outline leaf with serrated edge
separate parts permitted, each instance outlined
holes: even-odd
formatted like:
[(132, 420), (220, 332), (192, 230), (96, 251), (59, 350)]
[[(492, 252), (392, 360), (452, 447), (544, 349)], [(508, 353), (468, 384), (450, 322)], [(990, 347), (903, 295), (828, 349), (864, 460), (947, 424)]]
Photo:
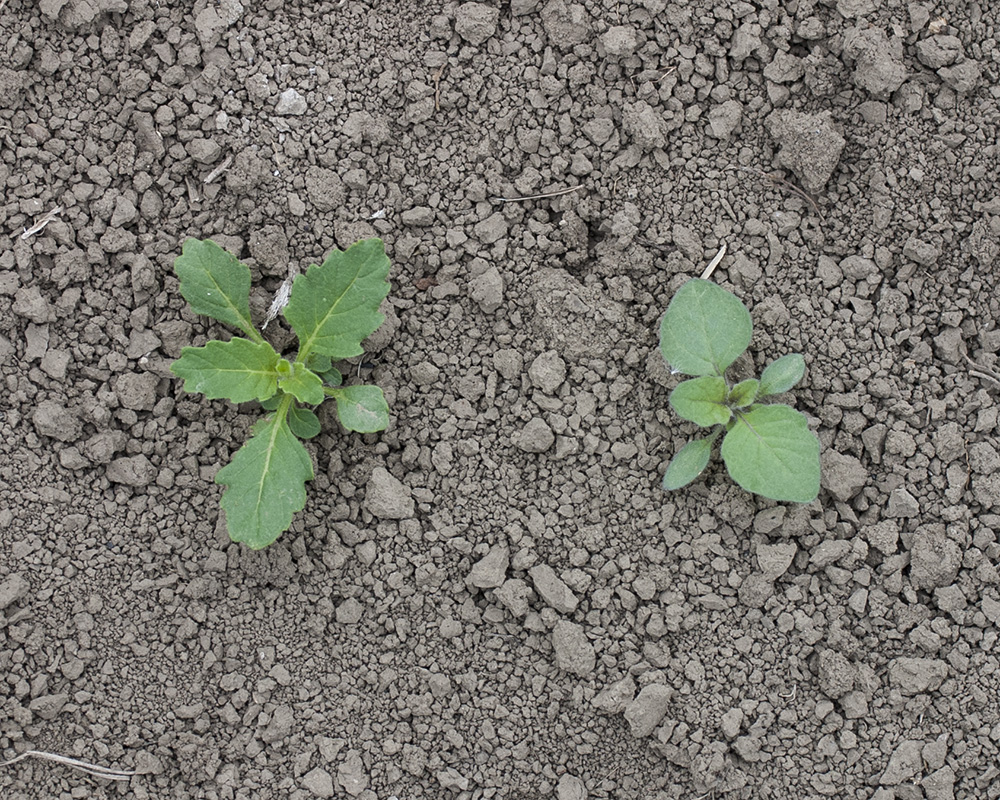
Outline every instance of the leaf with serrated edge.
[(793, 352), (777, 359), (766, 367), (761, 375), (759, 393), (760, 397), (782, 393), (791, 390), (802, 378), (805, 371), (805, 364), (803, 356)]
[(294, 406), (289, 407), (288, 418), (289, 426), (293, 434), (302, 439), (310, 439), (317, 435), (321, 429), (321, 425), (317, 416), (312, 410)]
[(185, 380), (184, 389), (190, 393), (201, 393), (210, 399), (225, 398), (237, 403), (253, 400), (265, 400), (273, 396), (278, 388), (275, 370), (279, 357), (269, 343), (258, 343), (237, 337), (227, 342), (211, 341), (202, 347), (184, 347), (180, 356), (170, 367), (172, 372)]
[(345, 428), (352, 431), (363, 433), (371, 433), (383, 430), (387, 427), (389, 420), (389, 410), (382, 391), (378, 386), (357, 385), (328, 390), (329, 395), (336, 400), (338, 417)]
[(673, 370), (694, 376), (720, 375), (746, 350), (752, 336), (752, 322), (749, 312), (734, 295), (708, 280), (692, 279), (681, 287), (671, 301), (661, 323), (660, 332), (660, 349), (665, 359)]
[(805, 416), (786, 405), (776, 404), (760, 406), (746, 413), (740, 413), (736, 422), (724, 438), (721, 453), (731, 477), (745, 490), (774, 500), (807, 503), (817, 498), (820, 486), (819, 441), (809, 429)]
[(308, 369), (301, 363), (294, 363), (292, 374), (288, 377), (279, 380), (278, 385), (281, 390), (296, 397), (300, 402), (310, 405), (319, 405), (325, 398), (322, 381), (317, 375)]
[(291, 432), (284, 414), (280, 410), (277, 414), (254, 425), (251, 438), (236, 452), (229, 464), (218, 472), (215, 482), (227, 486), (220, 502), (226, 514), (226, 524), (232, 541), (245, 543), (253, 549), (260, 549), (274, 542), (290, 525), (294, 514), (304, 508), (306, 500), (305, 482), (314, 478), (311, 460), (303, 445)]
[(334, 249), (321, 266), (314, 265), (295, 278), (289, 302), (283, 313), (297, 334), (300, 342), (299, 360), (306, 361), (314, 351), (338, 360), (363, 354), (361, 342), (381, 325), (385, 318), (378, 310), (389, 289), (387, 278), (390, 267), (381, 239), (361, 240), (343, 252)]
[(684, 381), (675, 388), (669, 397), (669, 402), (678, 415), (703, 427), (709, 427), (716, 424), (725, 424), (731, 418), (731, 412), (725, 404), (728, 390), (725, 380), (721, 377), (705, 376)]
[(249, 299), (251, 276), (248, 268), (214, 242), (210, 240), (187, 239), (183, 245), (182, 254), (174, 261), (174, 269), (180, 280), (180, 292), (195, 313), (211, 317), (223, 323), (239, 329), (256, 342), (264, 341), (254, 327), (250, 316)]
[(668, 490), (675, 490), (687, 485), (697, 478), (707, 466), (711, 453), (714, 437), (692, 441), (686, 444), (674, 457), (669, 464), (663, 479), (663, 487)]

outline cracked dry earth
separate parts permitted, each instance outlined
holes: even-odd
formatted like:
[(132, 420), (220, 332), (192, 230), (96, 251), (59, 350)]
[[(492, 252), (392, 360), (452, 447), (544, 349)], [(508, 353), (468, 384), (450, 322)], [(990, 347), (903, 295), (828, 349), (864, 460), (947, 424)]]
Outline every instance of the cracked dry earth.
[[(4, 800), (68, 798), (458, 800), (662, 800), (700, 798), (975, 800), (1000, 797), (998, 321), (1000, 18), (992, 1), (756, 0), (263, 1), (9, 0), (0, 3), (0, 368), (3, 376), (0, 499), (0, 759), (37, 749), (137, 773), (117, 784), (30, 757), (0, 769)], [(228, 541), (213, 480), (260, 412), (185, 394), (167, 369), (182, 348), (225, 333), (185, 309), (171, 265), (186, 237), (213, 238), (252, 265), (259, 316), (286, 274), (362, 237), (381, 236), (394, 263), (386, 322), (350, 374), (383, 386), (394, 416), (383, 435), (348, 435), (329, 414), (309, 449), (317, 470), (306, 508), (275, 546), (257, 553)], [(809, 369), (794, 398), (822, 441), (823, 491), (811, 505), (781, 505), (743, 494), (716, 465), (690, 488), (668, 495), (658, 485), (668, 460), (693, 431), (667, 411), (673, 377), (657, 352), (658, 321), (676, 289), (725, 247), (713, 277), (753, 309), (755, 368), (785, 352), (803, 352)], [(268, 337), (286, 346), (290, 331), (276, 325)]]

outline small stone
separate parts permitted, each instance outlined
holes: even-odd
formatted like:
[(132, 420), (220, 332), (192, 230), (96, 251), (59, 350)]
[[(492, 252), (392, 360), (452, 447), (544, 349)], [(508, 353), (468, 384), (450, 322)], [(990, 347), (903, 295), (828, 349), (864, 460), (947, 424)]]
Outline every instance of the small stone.
[(741, 124), (743, 115), (743, 105), (737, 100), (731, 99), (710, 108), (708, 115), (708, 133), (713, 137), (722, 141), (727, 141)]
[(624, 107), (622, 117), (623, 130), (631, 136), (634, 143), (644, 152), (665, 147), (666, 139), (663, 129), (662, 117), (645, 101), (639, 100)]
[(558, 577), (553, 569), (546, 564), (540, 564), (531, 568), (528, 573), (533, 583), (535, 590), (545, 603), (561, 613), (570, 614), (577, 608), (578, 599), (566, 584)]
[(827, 540), (822, 542), (814, 549), (810, 555), (810, 564), (821, 569), (832, 565), (849, 554), (852, 548), (850, 541), (842, 539), (838, 540)]
[(883, 520), (861, 530), (862, 537), (873, 547), (885, 555), (892, 555), (898, 550), (899, 526), (894, 520)]
[(275, 708), (268, 723), (260, 735), (261, 739), (267, 744), (271, 744), (282, 741), (291, 734), (295, 721), (294, 711), (290, 705), (284, 704)]
[(530, 420), (521, 431), (514, 437), (513, 444), (521, 450), (527, 453), (542, 453), (550, 449), (555, 440), (555, 436), (551, 429), (545, 421), (537, 417)]
[(634, 54), (638, 46), (638, 39), (636, 29), (630, 26), (613, 26), (600, 37), (601, 44), (608, 55), (615, 57), (627, 57)]
[(923, 742), (914, 740), (903, 740), (896, 748), (890, 758), (887, 766), (879, 781), (882, 786), (896, 786), (915, 777), (920, 773), (922, 765), (921, 753)]
[(478, 223), (474, 227), (474, 235), (477, 240), (484, 244), (492, 244), (496, 242), (507, 235), (508, 229), (508, 225), (506, 220), (501, 213), (497, 212), (486, 219)]
[(367, 484), (364, 502), (365, 509), (375, 516), (381, 519), (407, 519), (414, 515), (415, 505), (409, 489), (382, 467), (375, 467)]
[(564, 773), (561, 777), (556, 788), (556, 800), (587, 800), (588, 794), (585, 784), (581, 779), (568, 773)]
[(732, 741), (739, 735), (745, 715), (743, 711), (739, 708), (734, 708), (722, 715), (720, 723), (720, 728), (726, 739)]
[(910, 492), (901, 487), (891, 491), (885, 512), (887, 517), (894, 518), (910, 518), (918, 516), (920, 512), (920, 505)]
[(955, 771), (949, 766), (945, 766), (924, 777), (919, 783), (927, 800), (954, 800), (954, 785), (956, 781)]
[(106, 476), (109, 481), (138, 488), (146, 486), (155, 480), (157, 473), (157, 469), (144, 454), (130, 457), (121, 457), (110, 462), (106, 470)]
[(756, 555), (759, 568), (767, 580), (774, 581), (785, 573), (791, 565), (797, 551), (796, 544), (789, 542), (770, 545), (764, 543), (757, 546)]
[(30, 584), (22, 575), (15, 573), (3, 580), (0, 584), (0, 611), (2, 611), (14, 603), (19, 601), (25, 597), (30, 590)]
[(593, 706), (603, 714), (615, 714), (624, 712), (635, 696), (636, 686), (635, 682), (631, 675), (626, 675), (625, 677), (607, 687), (591, 700)]
[(500, 10), (484, 4), (475, 2), (467, 2), (462, 4), (457, 8), (455, 16), (455, 27), (456, 33), (472, 45), (481, 45), (496, 33)]
[(436, 773), (436, 778), (443, 789), (454, 792), (467, 792), (469, 785), (469, 780), (452, 767)]
[(486, 589), (499, 587), (504, 583), (509, 565), (509, 550), (506, 546), (494, 545), (487, 554), (474, 565), (466, 581), (471, 586), (482, 589)]
[(127, 372), (118, 376), (114, 384), (115, 392), (120, 404), (125, 408), (138, 411), (151, 411), (157, 401), (156, 388), (160, 378), (151, 372), (138, 373)]
[(857, 667), (839, 652), (831, 650), (824, 650), (819, 653), (817, 661), (817, 667), (819, 687), (822, 692), (832, 699), (838, 699), (853, 689), (858, 675)]
[(207, 165), (217, 161), (222, 151), (222, 147), (213, 140), (201, 137), (197, 137), (186, 144), (185, 149), (195, 162)]
[(972, 60), (967, 60), (955, 65), (938, 69), (937, 74), (947, 86), (959, 94), (969, 94), (975, 90), (980, 80), (982, 71), (978, 64)]
[(34, 698), (29, 705), (29, 709), (40, 717), (45, 720), (52, 720), (61, 712), (69, 700), (69, 694), (61, 694), (45, 695)]
[(946, 663), (938, 659), (901, 657), (893, 660), (889, 666), (889, 679), (890, 685), (898, 689), (900, 693), (906, 696), (910, 696), (932, 692), (941, 686), (948, 674), (948, 667)]
[(294, 89), (290, 88), (280, 94), (275, 110), (275, 113), (280, 116), (297, 116), (305, 114), (307, 110), (307, 104), (305, 98)]
[(823, 452), (821, 459), (821, 485), (841, 502), (848, 502), (862, 490), (868, 481), (868, 473), (860, 460), (853, 456), (845, 455), (833, 450)]
[(302, 787), (311, 793), (314, 797), (329, 798), (334, 796), (334, 789), (333, 778), (327, 771), (320, 767), (316, 767), (305, 775), (302, 780)]
[(770, 597), (774, 594), (773, 581), (763, 574), (759, 573), (752, 573), (745, 578), (738, 590), (738, 597), (740, 602), (750, 608), (762, 608)]
[(948, 537), (942, 527), (927, 526), (917, 529), (912, 542), (910, 561), (910, 582), (914, 589), (932, 589), (949, 585), (954, 582), (961, 566), (962, 556), (959, 545)]
[(797, 177), (806, 191), (816, 193), (821, 192), (836, 168), (842, 151), (846, 145), (846, 141), (834, 121), (831, 113), (810, 114), (792, 110), (781, 109), (773, 112), (766, 118), (765, 125), (780, 149), (776, 159), (779, 164), (791, 170)]
[(358, 750), (350, 750), (346, 755), (345, 759), (340, 765), (338, 769), (337, 781), (346, 793), (354, 797), (358, 796), (368, 788), (369, 778), (365, 770), (361, 754)]
[(554, 394), (565, 380), (567, 373), (567, 368), (564, 361), (554, 349), (543, 353), (534, 359), (528, 370), (528, 374), (533, 384), (548, 394)]
[(362, 604), (355, 598), (347, 598), (337, 606), (335, 614), (336, 621), (340, 624), (357, 624), (360, 620), (362, 616), (364, 608)]
[(555, 663), (558, 669), (586, 678), (592, 673), (596, 665), (596, 654), (581, 625), (564, 620), (560, 620), (555, 624), (551, 635), (555, 658)]
[(673, 695), (673, 690), (667, 686), (656, 684), (650, 684), (643, 688), (638, 695), (627, 707), (624, 712), (625, 719), (629, 723), (632, 735), (636, 738), (640, 738), (650, 735), (664, 718), (670, 701)]
[(496, 267), (491, 267), (470, 281), (469, 288), (470, 295), (484, 313), (492, 313), (499, 309), (503, 302), (504, 288), (502, 277)]
[(41, 324), (53, 320), (55, 316), (51, 304), (42, 296), (38, 287), (32, 286), (19, 288), (15, 294), (12, 309), (13, 313), (19, 316), (24, 317), (37, 324)]
[(523, 618), (529, 612), (529, 599), (532, 593), (531, 589), (523, 580), (514, 578), (506, 581), (493, 592), (497, 600), (516, 618)]

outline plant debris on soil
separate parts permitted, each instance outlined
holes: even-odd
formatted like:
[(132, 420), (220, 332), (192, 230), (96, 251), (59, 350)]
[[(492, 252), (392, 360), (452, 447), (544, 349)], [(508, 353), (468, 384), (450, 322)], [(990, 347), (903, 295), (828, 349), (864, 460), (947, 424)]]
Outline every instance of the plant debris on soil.
[[(115, 783), (40, 757), (0, 766), (0, 796), (14, 800), (66, 798), (458, 800), (664, 800), (700, 798), (935, 800), (1000, 798), (1000, 447), (998, 443), (1000, 11), (995, 3), (850, 0), (518, 0), (427, 3), (414, 0), (196, 0), (8, 0), (0, 5), (0, 373), (0, 762), (37, 750), (125, 776)], [(306, 444), (316, 471), (307, 506), (273, 547), (255, 552), (228, 540), (215, 480), (261, 411), (185, 394), (168, 367), (181, 352), (226, 332), (186, 309), (172, 265), (187, 237), (211, 238), (252, 267), (254, 319), (261, 322), (285, 278), (362, 238), (381, 237), (393, 264), (385, 324), (365, 342), (366, 357), (340, 365), (347, 381), (382, 386), (393, 417), (383, 434), (350, 434), (323, 408), (323, 432)], [(779, 504), (741, 492), (717, 465), (683, 492), (664, 493), (660, 476), (694, 427), (671, 415), (666, 398), (677, 382), (657, 350), (657, 324), (674, 292), (726, 247), (712, 278), (752, 309), (755, 339), (738, 369), (749, 375), (784, 352), (804, 353), (808, 371), (794, 398), (822, 443), (822, 492), (808, 505)], [(294, 345), (281, 317), (265, 333), (280, 352)]]

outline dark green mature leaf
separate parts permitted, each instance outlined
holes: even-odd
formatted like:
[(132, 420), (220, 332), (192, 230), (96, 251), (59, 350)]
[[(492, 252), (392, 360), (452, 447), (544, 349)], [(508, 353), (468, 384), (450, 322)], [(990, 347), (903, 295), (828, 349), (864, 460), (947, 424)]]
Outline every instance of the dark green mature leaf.
[(317, 375), (306, 368), (304, 364), (296, 362), (292, 367), (292, 374), (280, 380), (277, 384), (281, 390), (296, 397), (299, 401), (308, 405), (319, 405), (325, 398), (322, 381)]
[(729, 392), (727, 403), (736, 408), (744, 408), (752, 404), (758, 395), (759, 387), (759, 381), (751, 378), (740, 382), (733, 387)]
[(389, 422), (389, 410), (381, 389), (376, 386), (356, 385), (327, 390), (328, 394), (336, 400), (338, 417), (345, 428), (352, 431), (363, 433), (371, 433), (384, 430)]
[(721, 453), (731, 477), (745, 490), (779, 501), (808, 503), (817, 497), (820, 486), (819, 442), (816, 436), (810, 431), (805, 416), (786, 405), (761, 405), (746, 413), (741, 413), (723, 441)]
[(322, 265), (311, 265), (306, 273), (298, 275), (294, 280), (290, 299), (283, 313), (300, 340), (299, 360), (306, 361), (316, 352), (336, 359), (349, 358), (363, 353), (361, 342), (381, 325), (385, 317), (377, 310), (390, 289), (387, 280), (390, 266), (381, 239), (368, 239), (356, 243), (346, 251), (332, 250)]
[(253, 425), (251, 438), (236, 453), (229, 464), (217, 473), (216, 482), (228, 487), (222, 496), (221, 505), (226, 514), (226, 524), (232, 540), (245, 543), (253, 549), (260, 549), (272, 543), (290, 526), (293, 515), (304, 507), (306, 499), (305, 483), (314, 477), (311, 460), (303, 445), (291, 432), (284, 413), (280, 411), (274, 415)]
[(795, 353), (780, 357), (766, 367), (761, 376), (759, 396), (764, 397), (770, 395), (778, 394), (788, 391), (802, 379), (805, 371), (805, 363), (802, 355)]
[(676, 454), (669, 464), (663, 479), (663, 487), (668, 490), (675, 490), (687, 485), (697, 478), (707, 466), (715, 437), (690, 441)]
[(716, 424), (725, 424), (731, 418), (731, 412), (725, 404), (728, 392), (728, 388), (724, 377), (706, 376), (684, 381), (675, 388), (669, 397), (669, 402), (678, 415), (703, 427), (709, 427)]
[(292, 432), (298, 437), (302, 439), (310, 439), (317, 435), (321, 430), (321, 424), (316, 414), (311, 410), (299, 407), (293, 405), (289, 408), (288, 419), (289, 426)]
[(249, 311), (250, 272), (248, 268), (214, 242), (210, 240), (187, 239), (183, 245), (182, 254), (174, 261), (174, 269), (180, 279), (180, 292), (195, 313), (211, 317), (223, 323), (239, 329), (256, 342), (264, 341), (253, 325)]
[(265, 400), (274, 395), (277, 389), (277, 376), (275, 370), (280, 357), (267, 342), (258, 343), (237, 337), (227, 342), (211, 341), (202, 347), (186, 347), (182, 349), (181, 357), (171, 364), (171, 371), (177, 376), (185, 379), (184, 388), (188, 393), (200, 392), (210, 399), (225, 398), (237, 403), (253, 400)]
[(671, 301), (661, 323), (660, 334), (660, 346), (662, 354), (672, 369), (681, 373), (698, 376), (713, 375), (721, 376), (725, 370), (748, 347), (752, 334), (752, 322), (749, 312), (735, 296), (712, 282), (693, 278), (682, 286)]

